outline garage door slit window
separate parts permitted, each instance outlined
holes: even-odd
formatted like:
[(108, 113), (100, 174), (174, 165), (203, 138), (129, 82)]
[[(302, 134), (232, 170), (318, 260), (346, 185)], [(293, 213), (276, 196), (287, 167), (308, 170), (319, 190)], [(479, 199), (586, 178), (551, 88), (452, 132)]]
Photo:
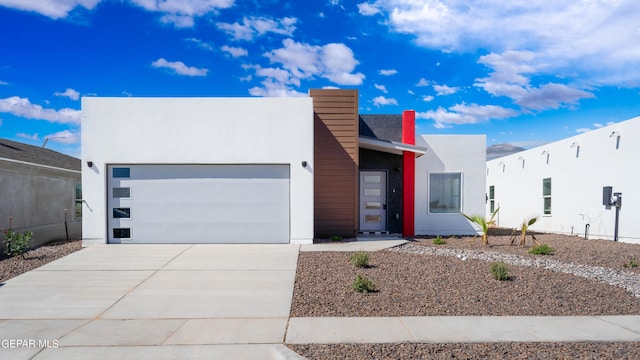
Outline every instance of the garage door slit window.
[(113, 231), (113, 238), (131, 238), (130, 229), (131, 228), (114, 228)]
[(130, 168), (120, 167), (114, 167), (112, 170), (112, 174), (113, 178), (130, 178)]
[(131, 217), (130, 208), (114, 208), (113, 211), (113, 218), (129, 218)]
[(461, 213), (462, 173), (456, 172), (458, 173), (429, 173), (429, 213)]

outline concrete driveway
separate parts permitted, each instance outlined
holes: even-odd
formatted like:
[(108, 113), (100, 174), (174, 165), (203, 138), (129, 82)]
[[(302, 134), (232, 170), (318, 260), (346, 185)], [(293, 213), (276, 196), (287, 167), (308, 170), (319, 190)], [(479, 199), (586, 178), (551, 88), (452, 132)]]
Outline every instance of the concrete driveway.
[(299, 358), (283, 345), (291, 303), (299, 246), (295, 245), (113, 245), (90, 247), (10, 280), (0, 287), (0, 359), (206, 359), (221, 358), (248, 359)]

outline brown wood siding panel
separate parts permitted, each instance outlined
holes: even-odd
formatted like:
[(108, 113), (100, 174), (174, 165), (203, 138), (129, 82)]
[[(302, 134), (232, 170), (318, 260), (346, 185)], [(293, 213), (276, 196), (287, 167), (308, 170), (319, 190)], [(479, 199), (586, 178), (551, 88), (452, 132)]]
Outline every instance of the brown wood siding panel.
[(316, 236), (324, 237), (333, 235), (346, 236), (352, 236), (358, 231), (358, 206), (357, 202), (358, 186), (358, 163), (359, 159), (358, 138), (358, 95), (356, 90), (311, 90), (309, 94), (314, 100), (314, 164), (314, 190), (315, 216), (314, 223)]

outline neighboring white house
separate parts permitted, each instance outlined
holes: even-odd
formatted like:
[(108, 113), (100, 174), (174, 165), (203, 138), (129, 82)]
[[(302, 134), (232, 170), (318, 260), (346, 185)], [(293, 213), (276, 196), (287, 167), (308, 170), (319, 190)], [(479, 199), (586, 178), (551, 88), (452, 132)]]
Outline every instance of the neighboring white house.
[(415, 221), (415, 234), (442, 235), (476, 235), (478, 230), (461, 214), (482, 215), (485, 211), (485, 199), (484, 195), (485, 183), (486, 139), (485, 135), (418, 135), (416, 139), (416, 145), (428, 148), (424, 156), (416, 158)]
[(588, 238), (613, 239), (615, 226), (616, 206), (603, 206), (603, 187), (611, 186), (614, 193), (622, 193), (622, 200), (619, 212), (619, 241), (640, 243), (640, 222), (636, 219), (640, 211), (640, 188), (638, 184), (640, 173), (638, 162), (640, 150), (640, 116), (632, 119), (594, 130), (572, 137), (487, 162), (487, 198), (486, 213), (490, 214), (495, 208), (500, 208), (497, 219), (500, 227), (518, 227), (526, 217), (541, 216), (532, 229), (539, 231), (578, 235), (583, 236), (587, 233)]
[(241, 243), (311, 243), (313, 238), (313, 107), (311, 98), (82, 98), (82, 179), (85, 197), (83, 224), (85, 243), (189, 243), (212, 242)]

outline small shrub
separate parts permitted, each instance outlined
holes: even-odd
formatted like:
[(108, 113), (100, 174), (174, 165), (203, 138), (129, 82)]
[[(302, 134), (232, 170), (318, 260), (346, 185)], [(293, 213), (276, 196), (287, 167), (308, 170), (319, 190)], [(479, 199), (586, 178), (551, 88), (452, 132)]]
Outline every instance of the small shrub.
[(5, 231), (6, 245), (5, 254), (9, 256), (16, 256), (20, 255), (23, 259), (25, 254), (29, 251), (31, 244), (32, 236), (32, 232), (28, 231), (21, 233), (14, 232), (11, 228)]
[(333, 241), (337, 241), (336, 242), (344, 240), (343, 239), (343, 238), (339, 236), (334, 235), (333, 237), (332, 235), (330, 239)]
[(442, 238), (439, 234), (437, 237), (433, 239), (433, 244), (438, 245), (446, 244), (447, 242), (446, 240), (442, 239)]
[(539, 255), (546, 255), (553, 254), (555, 250), (553, 248), (546, 244), (541, 244), (533, 247), (528, 250), (529, 255), (530, 254)]
[(493, 278), (497, 280), (502, 281), (509, 280), (510, 276), (509, 275), (509, 271), (508, 267), (506, 263), (499, 261), (501, 262), (493, 262), (490, 267), (490, 271)]
[(350, 262), (357, 267), (362, 267), (360, 268), (368, 267), (369, 265), (369, 254), (365, 251), (357, 251), (359, 252), (352, 253), (350, 257)]
[(353, 289), (354, 289), (359, 292), (366, 293), (372, 292), (375, 291), (376, 286), (374, 282), (366, 277), (367, 276), (357, 275), (356, 279), (355, 280), (352, 285)]
[(624, 263), (623, 266), (626, 268), (637, 268), (638, 266), (638, 259), (635, 257), (631, 257), (631, 258), (628, 263)]

